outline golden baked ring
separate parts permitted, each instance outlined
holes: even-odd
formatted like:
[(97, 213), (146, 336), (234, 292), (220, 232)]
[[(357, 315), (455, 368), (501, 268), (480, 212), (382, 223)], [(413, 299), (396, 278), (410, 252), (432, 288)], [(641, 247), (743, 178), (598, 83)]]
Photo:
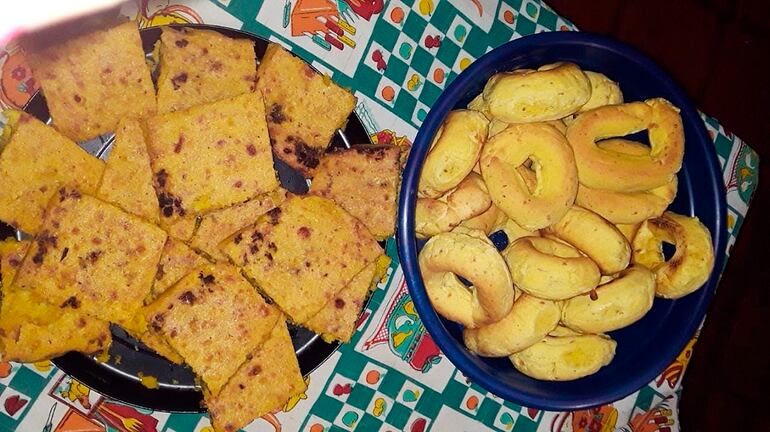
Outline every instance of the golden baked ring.
[(513, 242), (504, 250), (503, 255), (510, 271), (513, 282), (518, 288), (527, 293), (540, 298), (552, 300), (564, 300), (591, 291), (598, 285), (600, 278), (600, 271), (596, 264), (589, 258), (583, 255), (576, 249), (569, 245), (553, 239), (538, 237), (523, 237)]
[[(441, 233), (429, 239), (419, 254), (419, 265), (428, 296), (437, 313), (468, 328), (475, 328), (501, 319), (510, 312), (514, 299), (514, 292), (510, 274), (505, 262), (492, 243), (479, 231)], [(466, 287), (456, 276), (460, 276), (472, 283), (473, 287)]]
[(481, 231), (488, 235), (501, 230), (506, 234), (509, 244), (521, 237), (535, 236), (539, 236), (538, 230), (529, 231), (520, 226), (510, 219), (496, 206), (492, 204), (489, 209), (479, 215), (461, 222), (460, 226)]
[[(668, 207), (676, 196), (678, 185), (677, 176), (673, 175), (671, 180), (663, 185), (648, 191), (632, 192), (621, 192), (590, 188), (583, 185), (579, 185), (575, 203), (593, 211), (615, 224), (632, 224), (639, 223), (652, 217), (660, 216)], [(597, 144), (600, 148), (631, 155), (649, 155), (650, 148), (642, 144), (632, 141), (620, 139), (610, 139)]]
[[(492, 119), (489, 124), (487, 140), (507, 128), (511, 124), (497, 119)], [(561, 120), (544, 121), (543, 123), (549, 124), (553, 126), (563, 134), (566, 134), (567, 125)]]
[(478, 174), (471, 172), (456, 188), (439, 199), (427, 198), (418, 198), (416, 203), (415, 230), (418, 236), (423, 238), (449, 231), (465, 220), (481, 214), (487, 210), (492, 204), (487, 188), (482, 178)]
[(628, 240), (629, 244), (632, 244), (635, 236), (641, 226), (642, 223), (637, 223), (635, 224), (615, 224), (616, 228), (622, 233), (624, 237)]
[(549, 333), (548, 336), (553, 337), (559, 337), (578, 336), (582, 334), (580, 333), (560, 324), (556, 328)]
[[(644, 221), (633, 241), (633, 262), (646, 266), (655, 272), (657, 284), (656, 295), (671, 299), (680, 298), (700, 288), (707, 280), (714, 265), (714, 252), (711, 236), (708, 229), (696, 218), (679, 215), (672, 212), (665, 212), (662, 216)], [(669, 260), (665, 262), (662, 250), (662, 242), (673, 244), (677, 250)]]
[(489, 117), (510, 123), (524, 123), (557, 120), (575, 112), (590, 99), (591, 85), (588, 78), (577, 65), (570, 63), (557, 63), (540, 67), (537, 71), (530, 70), (499, 73), (491, 77), (485, 86), (481, 97), (473, 101), (468, 107), (480, 110)]
[(530, 377), (543, 380), (556, 381), (566, 381), (576, 379), (590, 375), (596, 372), (602, 367), (610, 363), (615, 354), (616, 342), (607, 336), (601, 335), (578, 335), (580, 336), (547, 337), (528, 348), (513, 354), (509, 357), (516, 369)]
[(477, 163), (482, 146), (486, 139), (488, 131), (488, 121), (484, 115), (478, 112), (470, 110), (456, 110), (449, 113), (433, 139), (431, 147), (423, 165), (418, 188), (419, 194), (424, 197), (437, 198), (458, 185), (471, 171)]
[[(493, 201), (508, 217), (527, 230), (537, 230), (553, 223), (561, 218), (573, 203), (577, 190), (577, 173), (571, 149), (564, 136), (553, 126), (542, 123), (530, 123), (528, 124), (513, 124), (487, 141), (481, 153), (480, 164), (483, 177)], [(527, 161), (531, 161), (537, 182), (534, 188), (528, 187), (525, 180), (516, 169), (524, 165)]]
[[(681, 168), (684, 150), (684, 137), (682, 121), (677, 108), (664, 99), (658, 98), (645, 101), (599, 107), (581, 114), (567, 127), (567, 138), (574, 151), (574, 155), (581, 184), (592, 188), (628, 192), (649, 190), (666, 184)], [(648, 129), (651, 150), (649, 155), (629, 155), (601, 148), (596, 143), (601, 140), (625, 135), (641, 131)]]
[(634, 265), (621, 272), (618, 277), (605, 284), (601, 285), (592, 293), (574, 297), (564, 302), (562, 312), (562, 322), (565, 326), (582, 333), (601, 333), (613, 331), (627, 326), (635, 322), (646, 314), (652, 306), (654, 300), (656, 283), (654, 273), (642, 265)]
[(591, 87), (591, 96), (587, 103), (580, 108), (577, 112), (584, 112), (602, 106), (619, 104), (623, 103), (623, 95), (618, 84), (603, 74), (590, 71), (584, 71), (589, 80)]
[(596, 263), (603, 274), (608, 275), (618, 273), (627, 267), (631, 257), (631, 248), (629, 243), (622, 233), (612, 224), (597, 214), (591, 211), (578, 206), (573, 206), (561, 220), (543, 230), (543, 234), (554, 236), (570, 244), (584, 253)]
[(505, 357), (522, 350), (538, 342), (555, 329), (560, 320), (561, 310), (558, 303), (523, 294), (515, 301), (511, 310), (505, 317), (498, 321), (475, 329), (465, 329), (463, 335), (466, 347), (471, 351), (481, 356), (494, 357)]

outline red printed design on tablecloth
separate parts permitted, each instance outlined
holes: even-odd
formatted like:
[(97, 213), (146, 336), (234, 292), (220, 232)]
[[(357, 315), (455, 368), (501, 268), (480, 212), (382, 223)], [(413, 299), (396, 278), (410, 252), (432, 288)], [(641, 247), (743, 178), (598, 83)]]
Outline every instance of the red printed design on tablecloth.
[(158, 432), (158, 420), (150, 415), (139, 411), (133, 407), (109, 401), (104, 401), (96, 407), (94, 415), (119, 432)]
[(24, 411), (28, 406), (30, 401), (29, 397), (7, 386), (0, 395), (0, 412), (14, 419), (20, 419)]
[(0, 108), (11, 107), (20, 108), (24, 106), (39, 88), (39, 83), (34, 77), (31, 70), (26, 61), (24, 53), (18, 45), (10, 45), (4, 49), (0, 49)]
[(665, 384), (667, 384), (670, 389), (676, 389), (685, 370), (690, 361), (694, 346), (697, 341), (697, 336), (691, 339), (682, 351), (677, 357), (658, 377), (655, 381), (655, 385), (659, 388)]
[(633, 415), (627, 426), (631, 432), (671, 432), (679, 429), (674, 427), (676, 423), (675, 414), (669, 402), (673, 402), (673, 398), (670, 396), (654, 407), (644, 412)]

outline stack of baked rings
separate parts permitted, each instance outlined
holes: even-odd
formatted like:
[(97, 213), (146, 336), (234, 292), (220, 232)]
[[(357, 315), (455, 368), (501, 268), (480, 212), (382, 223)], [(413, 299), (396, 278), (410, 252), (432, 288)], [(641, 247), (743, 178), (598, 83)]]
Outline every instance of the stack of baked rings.
[[(541, 380), (572, 380), (595, 373), (613, 359), (617, 343), (606, 334), (632, 324), (650, 311), (655, 296), (676, 299), (697, 290), (707, 281), (715, 261), (710, 234), (700, 220), (666, 211), (677, 194), (677, 174), (682, 164), (684, 149), (683, 124), (677, 108), (662, 98), (624, 103), (619, 85), (600, 73), (583, 71), (573, 63), (557, 63), (530, 70), (518, 70), (494, 75), (467, 108), (450, 112), (435, 137), (422, 169), (416, 212), (416, 235), (428, 239), (418, 260), (428, 296), (439, 315), (463, 325), (466, 348), (480, 356), (508, 357), (520, 372)], [(488, 236), (499, 231), (505, 232), (509, 245), (500, 253)], [(649, 145), (620, 137), (647, 130)], [(676, 247), (668, 259), (663, 252), (663, 242)]]

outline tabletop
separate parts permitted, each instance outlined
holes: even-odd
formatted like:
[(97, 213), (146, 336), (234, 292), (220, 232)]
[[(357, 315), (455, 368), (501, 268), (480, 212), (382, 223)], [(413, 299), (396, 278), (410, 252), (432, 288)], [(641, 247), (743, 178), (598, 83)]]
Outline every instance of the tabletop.
[[(356, 110), (373, 142), (409, 144), (441, 90), (475, 59), (506, 41), (537, 32), (578, 30), (539, 0), (275, 0), (267, 1), (209, 0), (165, 1), (139, 0), (122, 11), (144, 27), (176, 23), (204, 23), (242, 29), (282, 44), (355, 93), (358, 100)], [(546, 412), (520, 406), (499, 398), (470, 381), (445, 358), (425, 330), (415, 312), (398, 261), (395, 245), (391, 238), (386, 248), (393, 261), (386, 281), (378, 286), (360, 321), (355, 336), (307, 378), (308, 390), (278, 411), (249, 424), (246, 431), (303, 430), (318, 432), (330, 430), (395, 431), (457, 430), (534, 431), (679, 431), (677, 411), (681, 381), (698, 335), (660, 376), (631, 396), (601, 407), (574, 412)], [(27, 364), (0, 362), (0, 430), (89, 431), (128, 431), (126, 423), (140, 425), (142, 431), (211, 431), (207, 415), (158, 412), (128, 405), (100, 395), (46, 362)], [(704, 115), (703, 120), (720, 159), (728, 205), (728, 255), (741, 225), (757, 183), (758, 155), (737, 137), (726, 132), (717, 120)], [(22, 106), (38, 88), (17, 45), (0, 47), (0, 106)], [(341, 32), (330, 32), (320, 21), (338, 22)]]

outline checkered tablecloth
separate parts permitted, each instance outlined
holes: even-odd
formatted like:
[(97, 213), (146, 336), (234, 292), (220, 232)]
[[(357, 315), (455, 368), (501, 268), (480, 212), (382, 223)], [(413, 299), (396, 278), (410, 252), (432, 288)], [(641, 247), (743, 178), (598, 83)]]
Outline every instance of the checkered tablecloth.
[[(123, 12), (144, 27), (179, 22), (216, 24), (248, 31), (284, 45), (332, 77), (334, 81), (353, 90), (359, 102), (356, 110), (373, 141), (402, 143), (412, 141), (423, 119), (446, 85), (479, 56), (507, 41), (537, 32), (576, 30), (575, 26), (538, 0), (213, 0), (165, 1), (141, 0)], [(504, 401), (471, 382), (451, 364), (433, 342), (415, 312), (399, 264), (393, 239), (388, 242), (388, 253), (393, 260), (388, 279), (374, 293), (351, 343), (344, 345), (308, 378), (308, 390), (283, 408), (248, 425), (246, 431), (428, 431), (627, 431), (642, 432), (679, 430), (677, 409), (681, 380), (696, 338), (658, 378), (627, 398), (598, 408), (575, 412), (545, 412)], [(140, 425), (140, 431), (211, 431), (207, 415), (156, 412), (123, 404), (92, 391), (47, 362), (28, 364), (0, 362), (0, 431), (128, 431), (126, 424)], [(716, 120), (703, 115), (722, 167), (728, 206), (729, 254), (757, 183), (758, 156), (738, 138), (722, 128)], [(22, 106), (38, 88), (17, 46), (0, 47), (0, 106)], [(320, 23), (326, 19), (339, 25), (344, 34), (336, 35)]]

